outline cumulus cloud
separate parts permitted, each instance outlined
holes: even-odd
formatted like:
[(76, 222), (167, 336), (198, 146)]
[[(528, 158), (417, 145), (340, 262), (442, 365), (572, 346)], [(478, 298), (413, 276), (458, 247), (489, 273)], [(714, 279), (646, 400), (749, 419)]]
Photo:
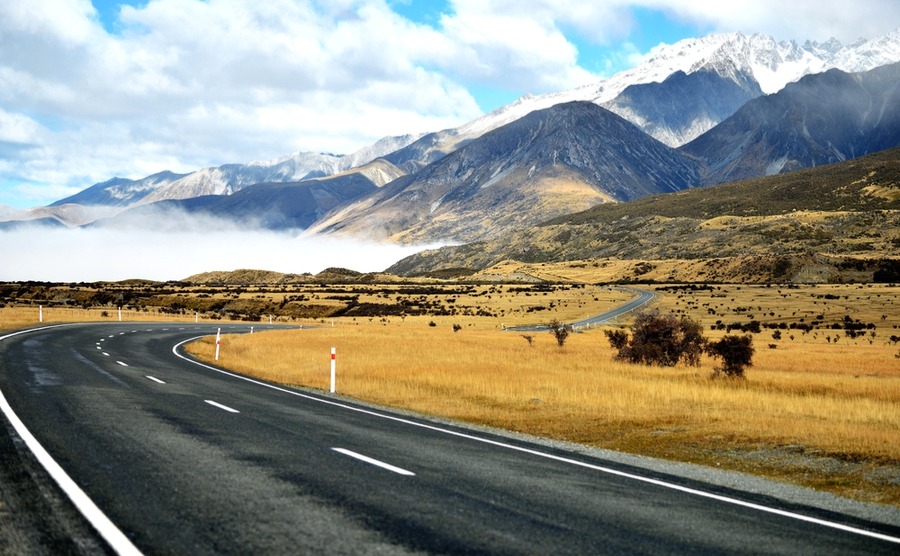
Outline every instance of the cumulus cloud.
[(350, 3), (344, 11), (334, 11), (336, 4), (326, 2), (326, 11), (308, 1), (157, 0), (140, 7), (122, 6), (119, 33), (106, 32), (88, 0), (48, 1), (0, 3), (0, 105), (3, 124), (0, 135), (36, 135), (33, 128), (43, 128), (36, 152), (2, 155), (0, 182), (77, 183), (82, 187), (116, 176), (136, 178), (165, 169), (182, 172), (224, 163), (269, 158), (296, 151), (351, 152), (386, 135), (431, 131), (458, 125), (482, 113), (464, 86), (415, 60), (416, 45), (441, 43), (434, 29), (417, 25), (395, 15), (380, 1)]
[[(0, 4), (0, 187), (19, 187), (20, 198), (37, 193), (41, 184), (74, 191), (115, 176), (137, 178), (164, 170), (185, 172), (226, 163), (272, 158), (297, 151), (349, 153), (384, 136), (433, 131), (460, 125), (482, 114), (473, 90), (509, 90), (517, 95), (566, 89), (601, 79), (602, 62), (586, 66), (584, 44), (605, 49), (611, 68), (641, 58), (626, 42), (638, 23), (634, 8), (661, 10), (669, 17), (704, 30), (763, 32), (781, 38), (853, 40), (886, 32), (897, 22), (895, 0), (863, 0), (851, 3), (828, 0), (739, 0), (734, 2), (677, 0), (450, 0), (442, 14), (427, 22), (414, 22), (399, 15), (386, 0), (349, 0), (325, 2), (310, 0), (152, 0), (139, 6), (122, 6), (112, 31), (106, 30), (90, 0), (35, 0)], [(57, 200), (48, 194), (33, 197), (33, 205)]]

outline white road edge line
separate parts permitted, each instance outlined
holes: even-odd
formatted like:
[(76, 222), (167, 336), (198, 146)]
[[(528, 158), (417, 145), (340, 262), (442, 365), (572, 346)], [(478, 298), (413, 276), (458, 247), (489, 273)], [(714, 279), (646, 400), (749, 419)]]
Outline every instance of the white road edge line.
[(370, 457), (343, 448), (333, 447), (332, 450), (348, 456), (376, 466), (396, 473), (401, 475), (410, 476), (415, 476), (415, 473), (392, 465)]
[(157, 383), (161, 384), (165, 384), (167, 383), (155, 377), (148, 375), (146, 375), (146, 378)]
[(206, 403), (218, 408), (222, 409), (228, 412), (235, 413), (241, 413), (237, 410), (219, 403), (212, 400), (204, 400)]
[[(141, 555), (142, 553), (120, 529), (108, 518), (50, 455), (25, 426), (9, 405), (5, 397), (0, 391), (0, 408), (31, 452), (61, 489), (93, 527), (109, 544), (114, 551), (120, 555)], [(21, 334), (69, 325), (55, 325), (11, 333), (0, 337), (0, 341)]]
[(459, 432), (359, 408), (280, 387), (227, 371), (196, 361), (178, 353), (178, 348), (187, 343), (207, 336), (198, 336), (183, 341), (173, 346), (172, 351), (177, 357), (196, 365), (229, 376), (278, 391), (313, 401), (346, 409), (352, 411), (476, 441), (545, 458), (618, 476), (690, 494), (789, 518), (889, 542), (900, 544), (900, 538), (839, 523), (745, 501), (730, 497), (711, 493), (667, 482), (580, 461)]

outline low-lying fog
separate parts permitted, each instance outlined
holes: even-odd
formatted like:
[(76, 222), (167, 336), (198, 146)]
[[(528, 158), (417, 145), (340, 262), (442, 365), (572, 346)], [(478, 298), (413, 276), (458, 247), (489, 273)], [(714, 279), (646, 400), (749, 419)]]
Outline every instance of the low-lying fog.
[(428, 246), (401, 246), (326, 237), (299, 237), (293, 234), (256, 229), (245, 229), (208, 222), (175, 225), (171, 219), (160, 219), (153, 225), (147, 222), (125, 226), (71, 229), (30, 226), (9, 231), (0, 231), (0, 281), (94, 282), (139, 278), (157, 280), (180, 280), (197, 273), (218, 270), (255, 269), (292, 273), (317, 273), (329, 267), (343, 267), (362, 272), (382, 271), (399, 260)]

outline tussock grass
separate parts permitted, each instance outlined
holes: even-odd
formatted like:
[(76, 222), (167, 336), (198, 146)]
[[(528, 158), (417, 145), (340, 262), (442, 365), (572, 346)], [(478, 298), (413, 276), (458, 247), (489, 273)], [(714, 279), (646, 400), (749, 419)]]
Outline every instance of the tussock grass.
[[(223, 338), (220, 365), (273, 381), (328, 391), (331, 346), (338, 348), (337, 391), (343, 395), (418, 412), (640, 454), (727, 467), (782, 479), (868, 500), (900, 504), (900, 348), (891, 338), (900, 335), (900, 287), (890, 285), (764, 286), (740, 284), (713, 284), (701, 287), (646, 286), (659, 292), (653, 307), (700, 320), (712, 340), (727, 333), (716, 325), (757, 321), (765, 326), (818, 324), (810, 330), (783, 328), (779, 339), (769, 327), (753, 335), (756, 353), (746, 381), (711, 379), (714, 362), (705, 358), (701, 367), (655, 368), (617, 363), (601, 329), (574, 334), (561, 349), (549, 332), (533, 332), (533, 347), (519, 333), (503, 330), (503, 326), (559, 320), (571, 321), (599, 313), (626, 301), (632, 294), (590, 283), (636, 273), (636, 261), (601, 260), (552, 264), (505, 263), (483, 274), (483, 284), (302, 284), (279, 289), (250, 287), (191, 296), (189, 291), (166, 294), (189, 308), (186, 315), (163, 314), (156, 310), (123, 310), (123, 321), (193, 321), (193, 304), (227, 299), (231, 303), (255, 303), (254, 307), (291, 307), (291, 297), (304, 296), (306, 304), (345, 307), (352, 302), (387, 307), (403, 304), (428, 309), (421, 315), (300, 318), (282, 315), (280, 320), (304, 325), (302, 330), (264, 332)], [(44, 324), (77, 321), (118, 321), (115, 307), (84, 308), (44, 306)], [(38, 326), (36, 304), (0, 307), (0, 330)], [(575, 284), (537, 285), (501, 283), (504, 276), (529, 276)], [(874, 326), (855, 339), (836, 327), (847, 318)], [(201, 358), (213, 359), (212, 339), (190, 346)], [(685, 272), (675, 261), (664, 273)], [(659, 273), (667, 262), (653, 261)]]
[[(867, 499), (900, 504), (900, 484), (866, 478), (900, 471), (900, 369), (890, 344), (843, 345), (797, 342), (774, 350), (758, 349), (748, 380), (711, 379), (713, 361), (705, 360), (701, 367), (661, 368), (629, 365), (613, 361), (613, 351), (599, 329), (575, 335), (560, 349), (550, 333), (535, 333), (532, 347), (518, 333), (473, 327), (454, 333), (447, 319), (432, 327), (419, 320), (378, 325), (342, 324), (338, 326), (227, 337), (223, 341), (220, 364), (240, 372), (283, 383), (325, 390), (329, 387), (330, 347), (337, 347), (337, 390), (341, 394), (383, 405), (406, 408), (426, 414), (630, 452), (729, 467), (776, 477)], [(189, 346), (189, 350), (207, 360), (213, 352), (211, 339)]]
[[(114, 308), (95, 308), (89, 309), (62, 307), (43, 307), (43, 322), (39, 322), (39, 309), (37, 304), (33, 306), (9, 306), (0, 308), (0, 331), (6, 331), (38, 326), (71, 322), (118, 322), (118, 311)], [(194, 322), (194, 314), (177, 315), (146, 311), (122, 309), (122, 321), (141, 322)], [(208, 321), (201, 317), (201, 321)]]

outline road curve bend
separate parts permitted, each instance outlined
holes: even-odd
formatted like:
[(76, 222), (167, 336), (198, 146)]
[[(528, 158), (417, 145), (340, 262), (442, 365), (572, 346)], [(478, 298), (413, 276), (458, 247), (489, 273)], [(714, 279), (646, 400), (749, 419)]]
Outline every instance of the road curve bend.
[[(146, 554), (287, 554), (310, 553), (349, 554), (474, 553), (535, 554), (688, 553), (895, 554), (900, 547), (900, 527), (606, 460), (586, 454), (364, 406), (332, 396), (301, 391), (256, 380), (189, 359), (177, 346), (193, 338), (217, 332), (211, 325), (84, 324), (34, 330), (0, 339), (0, 388), (8, 408), (67, 475), (135, 550)], [(248, 326), (225, 326), (223, 332), (248, 332)], [(223, 340), (221, 362), (228, 364), (227, 335)]]

